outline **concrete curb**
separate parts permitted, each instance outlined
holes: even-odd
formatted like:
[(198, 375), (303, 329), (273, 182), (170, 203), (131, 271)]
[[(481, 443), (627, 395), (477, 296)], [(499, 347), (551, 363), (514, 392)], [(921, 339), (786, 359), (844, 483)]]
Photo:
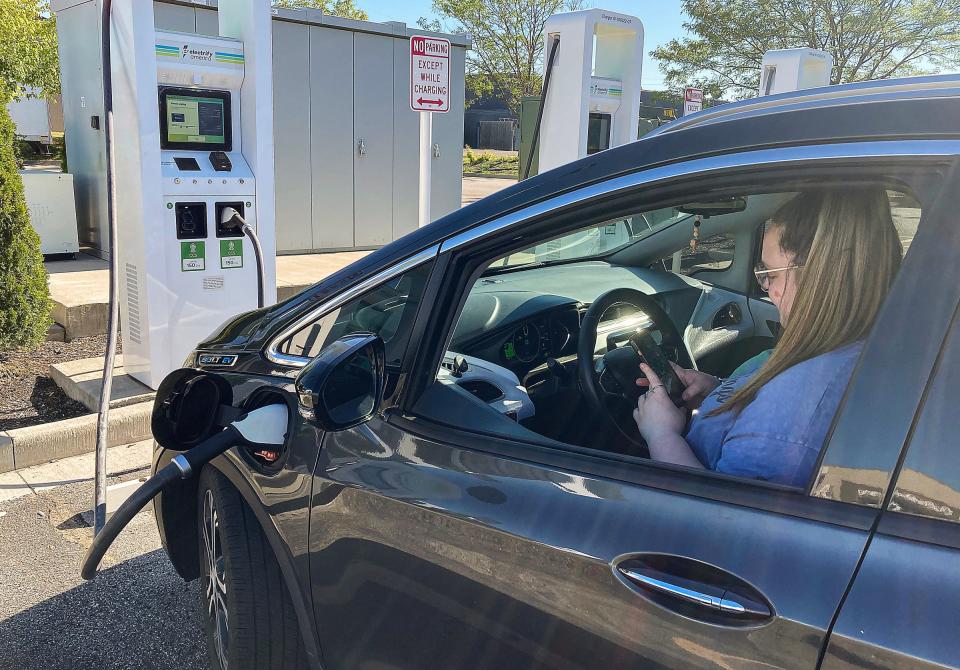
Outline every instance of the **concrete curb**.
[(7, 432), (4, 431), (0, 433), (0, 473), (13, 470), (14, 466), (14, 461), (13, 442)]
[[(99, 406), (104, 366), (104, 356), (55, 363), (49, 366), (49, 373), (54, 382), (68, 397), (81, 403), (90, 411), (96, 411)], [(147, 402), (152, 402), (155, 395), (155, 391), (126, 374), (123, 367), (123, 354), (116, 355), (110, 406), (113, 408)]]
[(76, 338), (93, 336), (105, 333), (107, 328), (108, 303), (102, 302), (96, 302), (88, 304), (67, 305), (54, 298), (51, 315), (54, 321), (63, 327), (65, 340), (70, 341)]
[[(19, 469), (58, 459), (95, 451), (97, 414), (90, 414), (66, 420), (11, 430), (0, 434), (0, 473)], [(153, 403), (145, 402), (111, 409), (108, 434), (108, 448), (151, 438), (150, 421)]]

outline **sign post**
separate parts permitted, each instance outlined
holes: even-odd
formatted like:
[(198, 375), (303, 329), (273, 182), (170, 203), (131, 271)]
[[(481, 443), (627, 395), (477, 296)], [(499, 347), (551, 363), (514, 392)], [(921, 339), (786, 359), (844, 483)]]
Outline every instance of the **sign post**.
[(685, 89), (684, 98), (683, 116), (701, 111), (703, 102), (703, 89), (689, 87)]
[(449, 81), (450, 41), (440, 38), (415, 35), (410, 37), (410, 106), (413, 111), (420, 113), (419, 178), (419, 227), (426, 225), (432, 220), (430, 216), (432, 143), (432, 116), (434, 112), (445, 113), (449, 111)]

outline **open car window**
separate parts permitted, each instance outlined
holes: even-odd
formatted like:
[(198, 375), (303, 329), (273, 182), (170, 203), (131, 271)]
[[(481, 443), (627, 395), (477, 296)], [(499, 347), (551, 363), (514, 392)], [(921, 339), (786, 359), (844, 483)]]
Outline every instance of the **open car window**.
[[(417, 412), (458, 428), (541, 444), (643, 456), (645, 447), (631, 413), (638, 401), (605, 397), (611, 417), (603, 417), (583, 390), (583, 367), (602, 375), (608, 353), (623, 346), (626, 329), (646, 329), (671, 361), (677, 362), (699, 347), (712, 375), (731, 378), (718, 380), (719, 406), (746, 382), (729, 381), (759, 374), (775, 343), (768, 330), (770, 314), (752, 315), (744, 292), (711, 283), (711, 271), (742, 274), (743, 287), (755, 282), (751, 240), (780, 209), (795, 200), (812, 211), (818, 200), (800, 197), (833, 186), (830, 181), (813, 188), (804, 182), (806, 191), (789, 182), (777, 190), (766, 188), (729, 195), (729, 191), (681, 200), (674, 205), (599, 221), (534, 245), (505, 250), (483, 264), (453, 323), (448, 345), (425, 403), (417, 403)], [(722, 440), (708, 448), (691, 447), (705, 470), (802, 489), (824, 443), (836, 409), (858, 360), (862, 340), (824, 353), (822, 360), (800, 359), (775, 379), (762, 399), (742, 415), (760, 426), (765, 440), (753, 440), (750, 426), (738, 425), (736, 412), (723, 430), (685, 428), (683, 435), (706, 442), (728, 434), (739, 440), (721, 449)], [(817, 424), (800, 438), (785, 437), (797, 466), (751, 470), (752, 449), (763, 455), (779, 453), (767, 428), (792, 420), (776, 412), (806, 405), (797, 398), (781, 402), (768, 398), (774, 390), (803, 395), (809, 384), (811, 397), (826, 397), (830, 406), (798, 424), (802, 428)], [(907, 188), (880, 187), (859, 179), (855, 187), (873, 194), (886, 192), (877, 225), (895, 225), (889, 248), (908, 250), (920, 217), (920, 205)], [(687, 352), (666, 341), (650, 314), (632, 304), (614, 303), (601, 314), (596, 325), (592, 357), (586, 360), (580, 344), (588, 308), (608, 293), (625, 288), (643, 293), (669, 318)]]

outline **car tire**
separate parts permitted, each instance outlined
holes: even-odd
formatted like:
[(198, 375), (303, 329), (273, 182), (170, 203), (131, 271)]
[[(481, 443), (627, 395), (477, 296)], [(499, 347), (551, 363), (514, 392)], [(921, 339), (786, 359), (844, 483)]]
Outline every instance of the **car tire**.
[(198, 519), (201, 614), (206, 632), (209, 667), (224, 670), (266, 670), (308, 667), (297, 618), (278, 563), (258, 521), (239, 493), (222, 474), (208, 467), (201, 473), (198, 490)]

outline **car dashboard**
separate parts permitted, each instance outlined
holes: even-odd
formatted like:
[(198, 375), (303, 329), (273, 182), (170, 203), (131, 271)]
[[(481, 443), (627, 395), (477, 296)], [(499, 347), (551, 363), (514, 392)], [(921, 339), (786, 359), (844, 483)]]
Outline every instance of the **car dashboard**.
[[(653, 297), (667, 313), (681, 332), (690, 319), (702, 290), (680, 276), (657, 270), (619, 267), (595, 261), (558, 266), (526, 270), (480, 279), (468, 297), (451, 341), (450, 351), (484, 360), (506, 368), (522, 379), (530, 371), (546, 363), (548, 358), (563, 359), (576, 356), (581, 320), (589, 304), (608, 290), (623, 287), (636, 288)], [(618, 314), (609, 314), (609, 318), (617, 318)]]

